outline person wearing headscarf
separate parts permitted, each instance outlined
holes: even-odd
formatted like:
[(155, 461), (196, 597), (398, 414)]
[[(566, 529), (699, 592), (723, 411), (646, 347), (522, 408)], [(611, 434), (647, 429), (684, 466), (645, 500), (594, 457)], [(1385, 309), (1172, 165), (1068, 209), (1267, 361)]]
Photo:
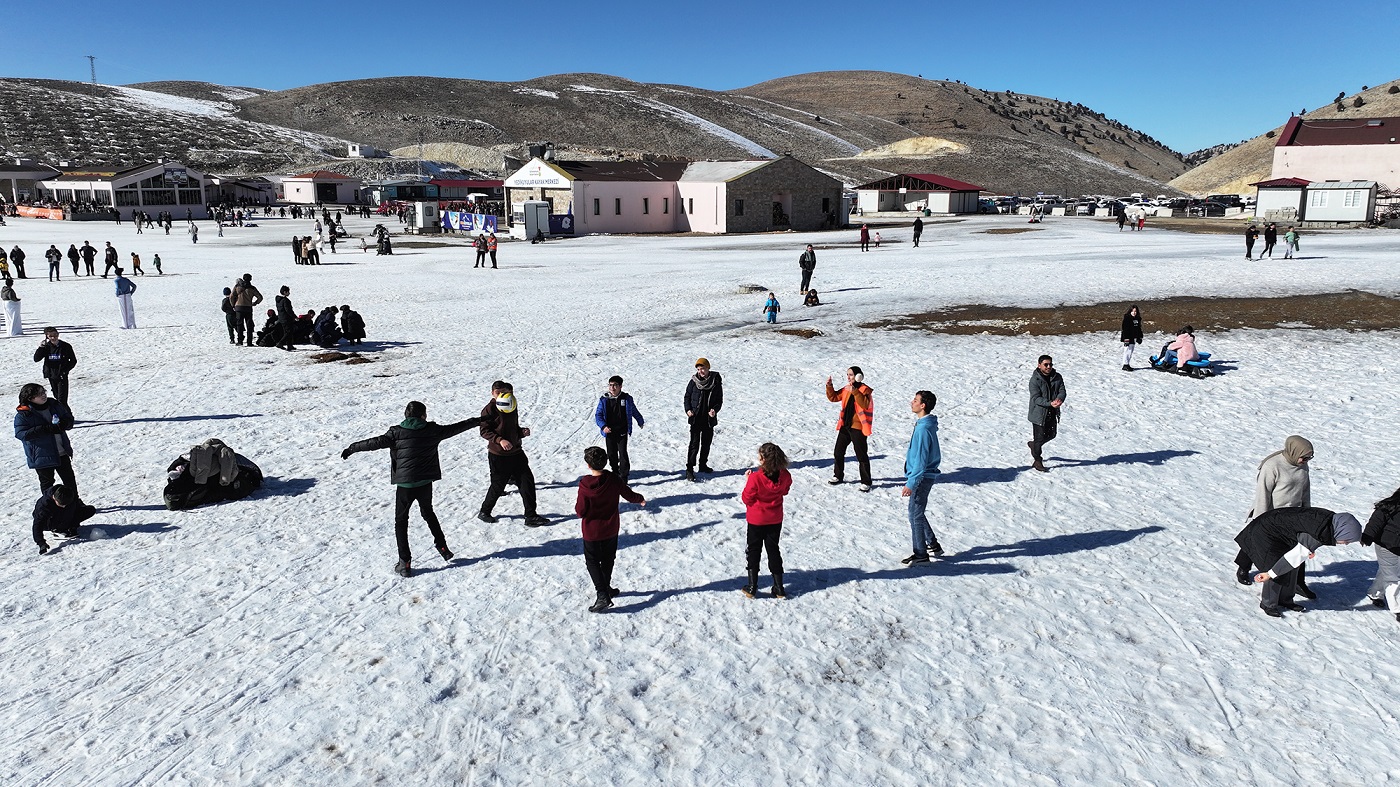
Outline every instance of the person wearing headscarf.
[[(1291, 435), (1285, 439), (1284, 448), (1267, 456), (1258, 467), (1253, 505), (1246, 517), (1247, 521), (1275, 509), (1311, 506), (1309, 463), (1313, 458), (1314, 450), (1311, 442), (1299, 435)], [(1236, 556), (1237, 580), (1242, 584), (1251, 584), (1250, 571), (1254, 564), (1243, 550)], [(1306, 568), (1297, 575), (1298, 595), (1310, 600), (1317, 597), (1306, 584)]]
[(1312, 558), (1318, 547), (1349, 544), (1362, 538), (1362, 525), (1353, 515), (1344, 512), (1336, 513), (1323, 508), (1303, 507), (1275, 509), (1253, 519), (1235, 536), (1235, 541), (1256, 565), (1269, 568), (1254, 575), (1253, 582), (1262, 584), (1260, 608), (1270, 617), (1282, 617), (1281, 609), (1302, 613), (1305, 609), (1294, 602), (1297, 575), (1306, 560)]

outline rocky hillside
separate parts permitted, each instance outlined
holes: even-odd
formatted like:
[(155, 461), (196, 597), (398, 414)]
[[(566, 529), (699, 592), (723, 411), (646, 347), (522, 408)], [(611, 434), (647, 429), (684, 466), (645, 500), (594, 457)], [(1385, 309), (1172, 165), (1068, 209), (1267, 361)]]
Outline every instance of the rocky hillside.
[[(1254, 192), (1247, 184), (1269, 178), (1271, 173), (1274, 147), (1283, 128), (1282, 124), (1260, 135), (1241, 143), (1195, 167), (1171, 181), (1170, 185), (1188, 193), (1202, 195), (1213, 193), (1228, 194), (1246, 194)], [(1328, 120), (1385, 116), (1400, 116), (1400, 79), (1347, 95), (1342, 93), (1325, 105), (1304, 115), (1306, 119)]]

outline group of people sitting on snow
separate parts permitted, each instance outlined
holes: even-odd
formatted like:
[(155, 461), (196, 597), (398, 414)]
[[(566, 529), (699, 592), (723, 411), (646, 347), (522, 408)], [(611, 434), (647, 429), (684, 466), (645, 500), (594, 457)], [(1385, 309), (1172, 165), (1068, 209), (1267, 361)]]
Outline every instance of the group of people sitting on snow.
[(256, 337), (256, 345), (266, 347), (301, 344), (312, 344), (324, 348), (335, 348), (343, 338), (351, 345), (360, 345), (366, 335), (364, 321), (360, 314), (352, 310), (349, 305), (335, 306), (324, 307), (318, 315), (313, 309), (299, 316), (292, 324), (290, 339), (285, 337), (275, 309), (267, 310), (267, 321)]

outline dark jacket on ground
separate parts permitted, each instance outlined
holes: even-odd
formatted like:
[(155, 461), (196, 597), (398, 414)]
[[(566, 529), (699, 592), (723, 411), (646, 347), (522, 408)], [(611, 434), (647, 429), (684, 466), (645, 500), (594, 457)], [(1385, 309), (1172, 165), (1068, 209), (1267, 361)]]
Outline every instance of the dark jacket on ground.
[(1028, 420), (1034, 424), (1044, 425), (1049, 414), (1052, 409), (1050, 403), (1057, 399), (1063, 401), (1066, 397), (1066, 391), (1062, 377), (1058, 371), (1054, 371), (1048, 377), (1040, 372), (1038, 368), (1031, 373), (1029, 386), (1030, 400)]
[[(14, 421), (15, 436), (22, 441), (27, 464), (30, 469), (41, 469), (58, 467), (63, 457), (72, 455), (72, 448), (65, 432), (73, 426), (73, 417), (70, 410), (55, 398), (49, 398), (42, 408), (32, 404), (19, 405)], [(56, 425), (51, 421), (56, 414), (60, 421)]]
[(582, 536), (585, 541), (599, 541), (617, 537), (620, 527), (619, 496), (635, 504), (644, 500), (643, 496), (633, 491), (612, 473), (605, 470), (600, 476), (586, 475), (580, 479), (575, 509), (582, 522)]
[[(688, 383), (683, 401), (684, 411), (695, 413), (689, 420), (693, 424), (695, 418), (708, 418), (712, 426), (717, 423), (717, 414), (721, 409), (723, 402), (722, 379), (718, 373), (710, 372), (709, 377), (713, 378), (714, 382), (708, 390), (700, 388), (692, 377)], [(716, 417), (711, 418), (707, 415), (710, 410), (716, 411)]]
[(1363, 543), (1368, 545), (1372, 543), (1378, 544), (1392, 552), (1400, 553), (1400, 510), (1389, 511), (1379, 507), (1374, 510), (1363, 531)]
[[(521, 428), (519, 424), (518, 409), (508, 413), (501, 412), (493, 398), (481, 411), (480, 424), (480, 435), (488, 441), (488, 453), (500, 456), (515, 456), (523, 453)], [(512, 448), (508, 451), (499, 444), (502, 439), (512, 443)]]
[(74, 534), (78, 525), (95, 515), (95, 508), (76, 499), (66, 507), (60, 507), (53, 501), (53, 493), (58, 485), (47, 488), (36, 503), (33, 513), (33, 522), (32, 535), (36, 545), (47, 546), (43, 535), (46, 531), (69, 535)]
[(1280, 576), (1302, 565), (1309, 554), (1324, 545), (1335, 545), (1333, 530), (1333, 511), (1314, 507), (1274, 509), (1255, 518), (1235, 537), (1235, 541), (1256, 566), (1267, 569), (1275, 576)]
[(383, 435), (352, 443), (347, 450), (351, 453), (384, 449), (391, 449), (391, 483), (398, 485), (441, 480), (441, 473), (438, 444), (443, 440), (456, 436), (479, 424), (481, 419), (473, 418), (447, 425), (443, 425), (414, 418), (406, 418), (400, 425), (392, 427)]
[(60, 339), (56, 345), (49, 344), (47, 340), (36, 349), (33, 359), (36, 362), (43, 361), (42, 374), (46, 379), (63, 378), (77, 365), (76, 356), (70, 344)]
[(1131, 341), (1140, 345), (1143, 338), (1141, 326), (1141, 311), (1137, 316), (1133, 316), (1130, 311), (1124, 313), (1120, 334), (1120, 342), (1125, 343)]

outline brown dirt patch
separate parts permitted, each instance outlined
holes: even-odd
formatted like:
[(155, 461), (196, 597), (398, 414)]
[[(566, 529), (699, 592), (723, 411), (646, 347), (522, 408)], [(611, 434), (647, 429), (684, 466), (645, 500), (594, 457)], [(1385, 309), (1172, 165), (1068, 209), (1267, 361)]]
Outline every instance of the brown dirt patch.
[(1037, 227), (1013, 227), (1011, 228), (995, 228), (981, 231), (985, 234), (1002, 235), (1006, 235), (1030, 232), (1039, 231), (1043, 228)]
[(351, 365), (373, 363), (373, 359), (362, 356), (353, 356), (346, 361), (347, 365)]
[(317, 363), (326, 363), (344, 360), (350, 357), (349, 355), (335, 351), (312, 354), (311, 359)]
[(819, 330), (807, 328), (786, 328), (782, 329), (778, 329), (777, 332), (787, 335), (795, 336), (806, 339), (813, 338), (824, 335)]
[[(1338, 329), (1361, 331), (1400, 329), (1400, 299), (1350, 289), (1345, 292), (1272, 298), (1227, 298), (1181, 297), (1137, 302), (1144, 319), (1144, 334), (1171, 332), (1188, 323), (1198, 331), (1218, 332), (1246, 328), (1264, 329), (1287, 328)], [(867, 323), (860, 327), (912, 330), (958, 335), (1062, 335), (1121, 330), (1121, 316), (1131, 304), (1120, 301), (1100, 304), (1034, 308), (969, 305)]]

